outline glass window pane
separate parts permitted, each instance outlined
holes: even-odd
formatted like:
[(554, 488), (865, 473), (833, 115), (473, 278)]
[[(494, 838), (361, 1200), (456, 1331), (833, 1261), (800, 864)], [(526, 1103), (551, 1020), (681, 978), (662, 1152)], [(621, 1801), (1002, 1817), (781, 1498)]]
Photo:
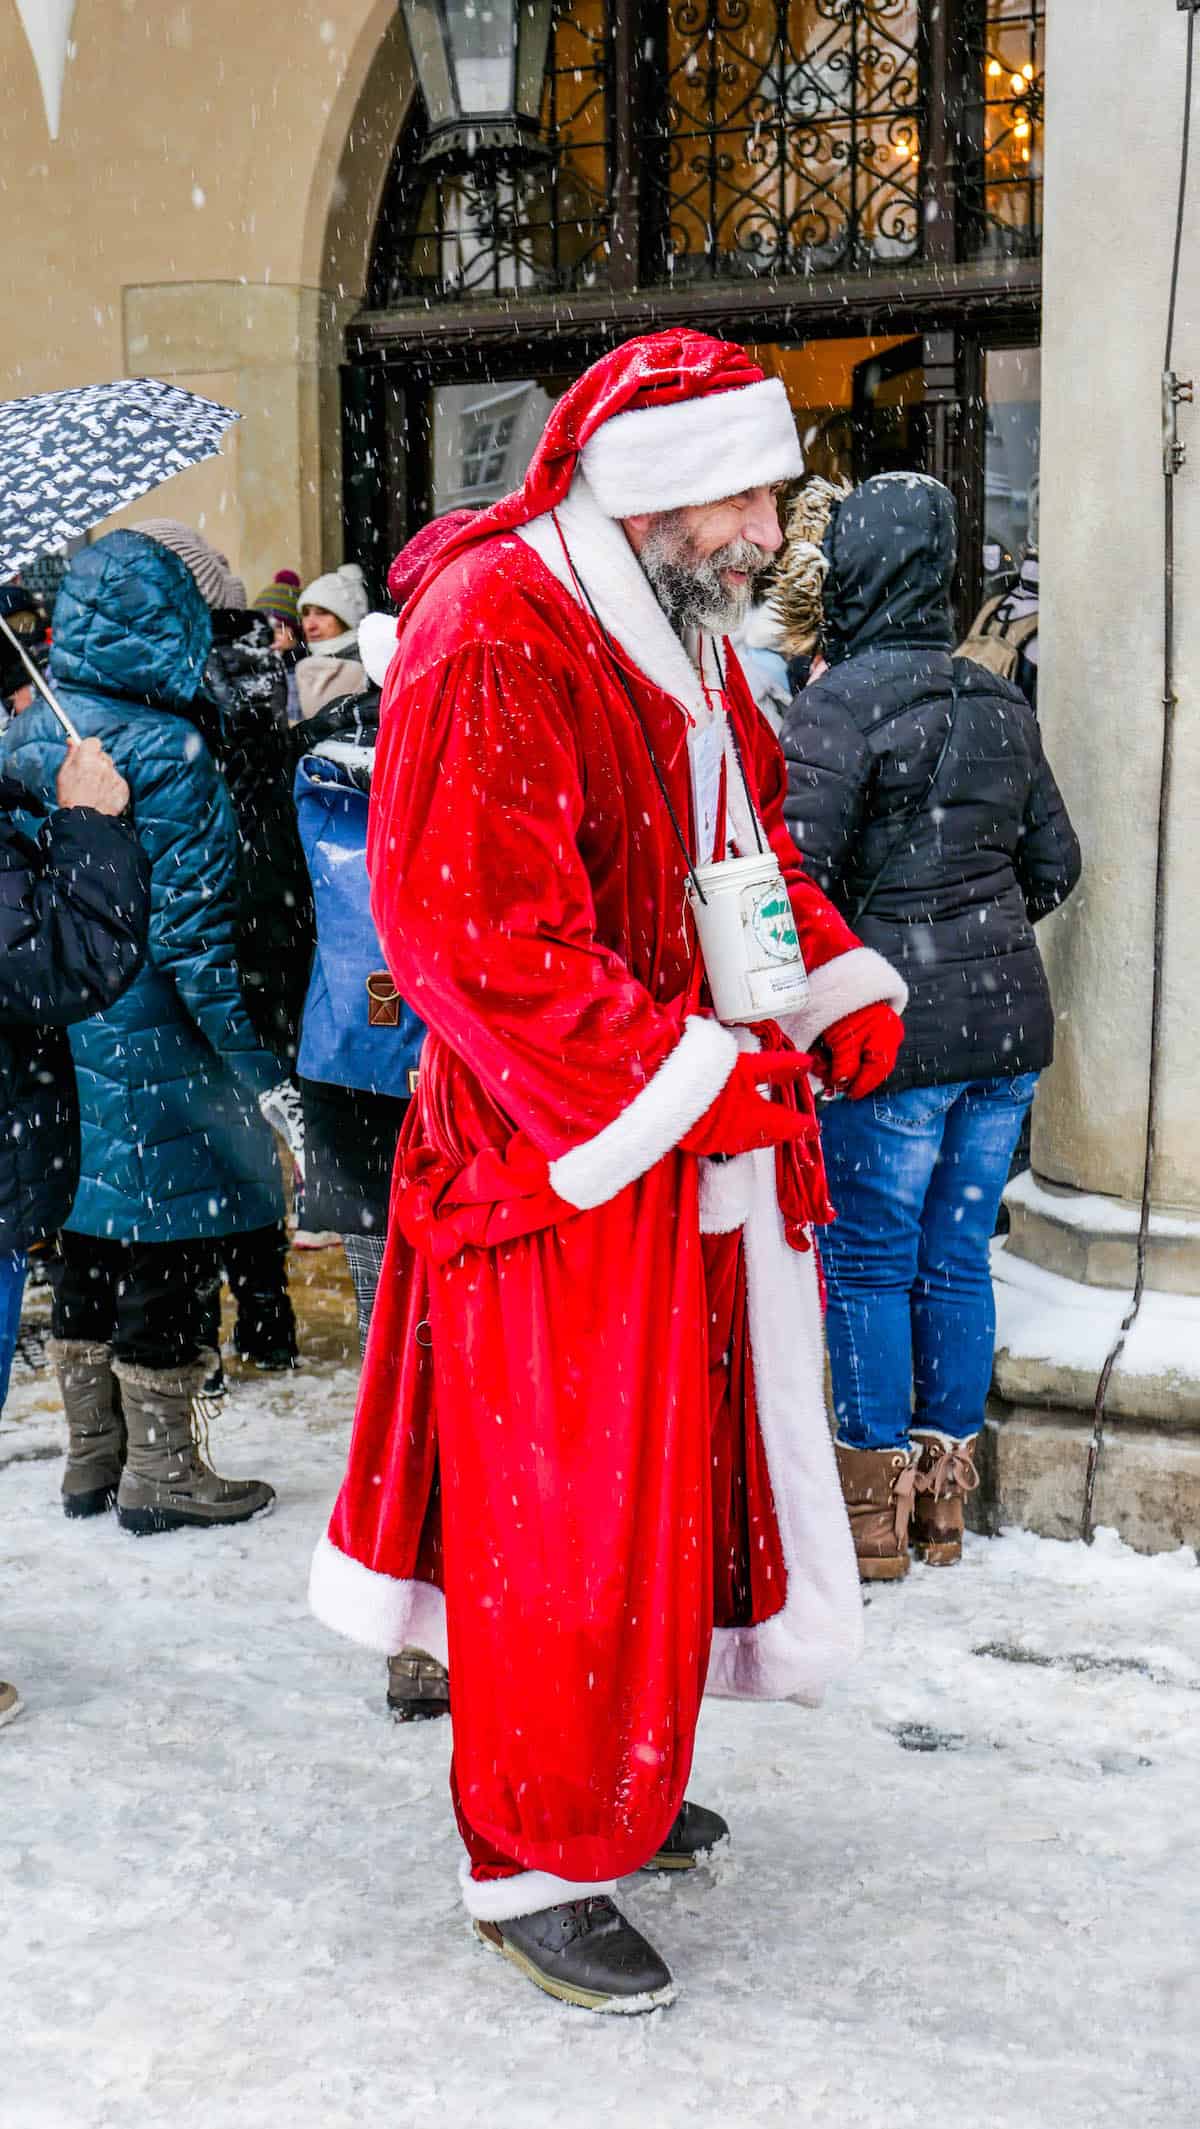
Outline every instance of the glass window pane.
[(986, 434), (984, 484), (984, 582), (998, 590), (1005, 588), (1002, 579), (1015, 574), (1024, 553), (1038, 546), (1041, 361), (1039, 349), (1032, 347), (988, 351), (985, 358)]
[[(919, 0), (698, 0), (668, 0), (665, 41), (667, 151), (659, 212), (667, 232), (663, 270), (672, 278), (742, 274), (832, 272), (915, 259), (921, 250), (920, 179), (924, 124)], [(664, 114), (656, 105), (645, 157), (652, 171)]]
[(965, 116), (964, 193), (967, 250), (971, 256), (1000, 258), (1036, 256), (1041, 248), (1044, 96), (1044, 55), (1046, 0), (975, 0), (969, 35), (969, 92)]
[(499, 114), (513, 108), (514, 10), (510, 0), (444, 0), (449, 37), (458, 81), (460, 107), (465, 115)]
[(457, 507), (483, 505), (519, 488), (557, 392), (532, 379), (499, 384), (488, 382), (449, 385), (434, 390), (432, 397), (432, 515)]

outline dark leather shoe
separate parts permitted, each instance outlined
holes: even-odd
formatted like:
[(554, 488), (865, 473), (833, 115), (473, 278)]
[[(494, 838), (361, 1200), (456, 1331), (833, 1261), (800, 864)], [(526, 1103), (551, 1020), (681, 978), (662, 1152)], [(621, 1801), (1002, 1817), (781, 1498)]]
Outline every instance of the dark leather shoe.
[(450, 1714), (448, 1671), (440, 1662), (422, 1650), (410, 1646), (388, 1659), (387, 1706), (394, 1720), (400, 1722), (434, 1719)]
[(675, 1989), (670, 1971), (654, 1949), (624, 1917), (608, 1896), (596, 1895), (500, 1922), (476, 1920), (475, 1929), (480, 1939), (507, 1958), (545, 1992), (565, 2003), (602, 2013), (642, 2013), (674, 2001)]
[(679, 1871), (695, 1869), (717, 1846), (729, 1840), (729, 1826), (718, 1813), (686, 1800), (659, 1851), (641, 1867), (647, 1871)]

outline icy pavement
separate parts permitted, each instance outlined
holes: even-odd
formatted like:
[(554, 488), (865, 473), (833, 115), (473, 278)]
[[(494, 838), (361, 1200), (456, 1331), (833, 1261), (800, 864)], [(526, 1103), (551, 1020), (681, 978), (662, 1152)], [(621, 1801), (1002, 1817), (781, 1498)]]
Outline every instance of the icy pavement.
[(714, 1704), (703, 1723), (691, 1792), (732, 1820), (733, 1855), (689, 1882), (631, 1881), (625, 1904), (670, 1960), (682, 1987), (677, 2007), (636, 2022), (598, 2020), (551, 2004), (470, 1938), (455, 1892), (457, 1846), (446, 1795), (448, 1727), (394, 1728), (383, 1714), (384, 1663), (331, 1637), (305, 1613), (306, 1564), (338, 1481), (355, 1376), (329, 1368), (239, 1386), (213, 1441), (221, 1468), (271, 1477), (281, 1494), (275, 1516), (240, 1533), (125, 1539), (112, 1522), (68, 1523), (59, 1514), (52, 1395), (20, 1369), (0, 1433), (0, 1672), (21, 1684), (27, 1711), (0, 1734), (0, 2117), (5, 2129), (471, 2129), (745, 2129), (757, 2124), (847, 2129), (1078, 2129), (1197, 2121), (1200, 1576), (1192, 1553), (1141, 1559), (1102, 1533), (1092, 1553), (1016, 1535), (973, 1543), (959, 1572), (922, 1571), (871, 1600), (867, 1658), (819, 1712)]

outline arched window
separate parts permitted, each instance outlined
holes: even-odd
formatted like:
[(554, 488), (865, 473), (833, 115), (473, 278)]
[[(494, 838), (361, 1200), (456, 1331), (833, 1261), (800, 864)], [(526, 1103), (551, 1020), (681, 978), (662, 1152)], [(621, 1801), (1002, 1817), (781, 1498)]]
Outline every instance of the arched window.
[(1035, 257), (1040, 246), (1043, 0), (495, 0), (402, 0), (423, 88), (394, 159), (377, 238), (370, 307), (434, 300), (862, 273), (935, 259)]

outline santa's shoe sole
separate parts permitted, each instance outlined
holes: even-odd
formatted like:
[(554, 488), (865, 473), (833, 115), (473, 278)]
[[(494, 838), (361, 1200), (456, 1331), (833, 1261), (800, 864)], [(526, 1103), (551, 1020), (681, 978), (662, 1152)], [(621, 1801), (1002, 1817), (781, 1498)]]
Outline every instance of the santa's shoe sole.
[(494, 1925), (475, 1920), (473, 1924), (474, 1932), (480, 1942), (509, 1961), (543, 1992), (570, 2007), (585, 2009), (599, 2015), (639, 2015), (668, 2006), (676, 2000), (677, 1990), (674, 1982), (659, 1990), (628, 1997), (615, 1996), (587, 1990), (546, 1973), (516, 1947), (508, 1943)]
[(394, 1700), (388, 1699), (387, 1704), (388, 1712), (394, 1722), (401, 1723), (424, 1722), (438, 1719), (450, 1715), (450, 1704), (448, 1700), (437, 1701), (410, 1699)]
[(693, 1871), (727, 1851), (731, 1845), (729, 1835), (724, 1835), (705, 1848), (688, 1854), (678, 1854), (662, 1850), (639, 1868), (642, 1873), (667, 1874)]

